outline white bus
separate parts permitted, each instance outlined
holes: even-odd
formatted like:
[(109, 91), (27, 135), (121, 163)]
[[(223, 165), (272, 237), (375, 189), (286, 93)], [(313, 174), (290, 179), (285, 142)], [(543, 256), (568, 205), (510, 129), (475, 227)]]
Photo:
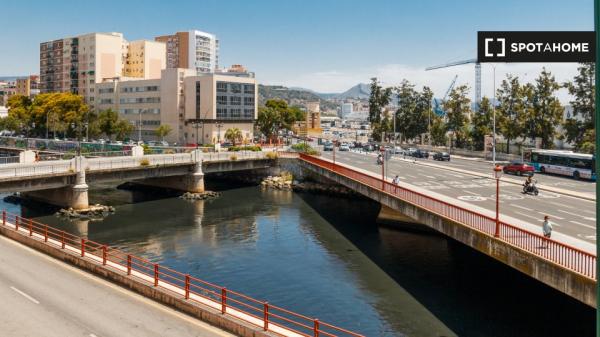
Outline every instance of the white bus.
[(523, 155), (524, 162), (534, 167), (536, 172), (547, 173), (569, 176), (578, 179), (582, 178), (596, 181), (595, 160), (594, 155), (590, 154), (575, 153), (571, 151), (557, 150), (545, 150), (531, 149), (525, 151)]

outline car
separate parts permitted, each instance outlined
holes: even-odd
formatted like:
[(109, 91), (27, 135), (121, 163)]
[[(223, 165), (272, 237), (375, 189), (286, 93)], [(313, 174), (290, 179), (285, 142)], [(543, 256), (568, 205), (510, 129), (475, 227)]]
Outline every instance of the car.
[(437, 152), (433, 154), (433, 160), (444, 161), (450, 161), (450, 154), (446, 152)]
[(427, 151), (419, 149), (415, 149), (417, 150), (413, 152), (412, 153), (411, 155), (416, 158), (423, 158), (427, 159), (429, 157), (429, 153)]
[(513, 161), (503, 167), (503, 172), (506, 174), (512, 173), (513, 174), (521, 176), (523, 175), (530, 176), (534, 174), (534, 167), (523, 162), (519, 161)]
[(327, 143), (325, 143), (324, 146), (323, 151), (332, 151), (334, 150), (334, 146), (333, 143), (329, 142)]
[(347, 144), (343, 144), (339, 147), (339, 151), (349, 151), (350, 149), (348, 145)]
[(363, 150), (369, 152), (374, 151), (374, 149), (373, 145), (369, 144), (365, 144), (363, 147)]
[(415, 148), (411, 147), (406, 150), (405, 149), (405, 154), (409, 156), (413, 156), (413, 154), (418, 150)]
[(400, 148), (402, 147), (397, 146), (393, 148), (395, 149), (393, 150), (394, 154), (404, 154), (404, 149)]

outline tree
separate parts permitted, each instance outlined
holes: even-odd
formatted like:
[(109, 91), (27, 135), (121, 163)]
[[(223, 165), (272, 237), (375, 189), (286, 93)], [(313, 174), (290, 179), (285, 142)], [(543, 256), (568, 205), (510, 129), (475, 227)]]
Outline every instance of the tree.
[(478, 111), (473, 114), (472, 123), (472, 129), (470, 134), (472, 142), (476, 150), (480, 151), (484, 149), (484, 140), (486, 135), (490, 135), (493, 131), (492, 120), (492, 107), (490, 101), (487, 97), (483, 97), (479, 105)]
[(226, 130), (224, 137), (228, 140), (235, 145), (237, 141), (241, 141), (243, 137), (242, 131), (238, 128), (230, 128)]
[(117, 125), (119, 121), (119, 117), (118, 113), (111, 109), (107, 109), (100, 112), (96, 121), (97, 126), (100, 132), (106, 135), (109, 140), (112, 140), (112, 136), (117, 132)]
[(595, 63), (582, 63), (578, 69), (579, 74), (575, 76), (573, 82), (567, 82), (562, 84), (575, 99), (569, 102), (573, 110), (573, 114), (566, 119), (563, 125), (565, 132), (565, 136), (567, 141), (574, 144), (576, 149), (579, 151), (587, 152), (594, 148), (591, 143), (595, 143), (595, 131), (594, 127), (595, 117)]
[(447, 141), (446, 132), (447, 128), (444, 122), (442, 117), (435, 115), (432, 116), (431, 134), (431, 138), (433, 146), (441, 146), (446, 145)]
[(555, 94), (561, 87), (550, 72), (544, 68), (533, 86), (526, 86), (526, 92), (527, 97), (534, 96), (530, 101), (527, 118), (529, 123), (526, 129), (526, 135), (532, 139), (541, 138), (541, 144), (542, 148), (548, 149), (553, 147), (553, 143), (556, 132), (556, 128), (561, 122), (564, 110)]
[(114, 133), (116, 136), (116, 140), (123, 140), (128, 136), (134, 131), (134, 126), (128, 121), (123, 119), (119, 119), (121, 120), (118, 120), (114, 127)]
[(277, 133), (277, 129), (279, 125), (279, 117), (276, 110), (272, 108), (264, 107), (260, 107), (258, 113), (257, 121), (256, 126), (261, 133), (268, 139), (270, 139)]
[(161, 124), (155, 131), (155, 133), (159, 139), (160, 138), (163, 142), (164, 141), (164, 137), (166, 137), (172, 130), (171, 126), (167, 124)]
[(524, 132), (526, 117), (524, 95), (529, 92), (527, 88), (524, 89), (520, 84), (518, 77), (509, 74), (506, 79), (502, 81), (501, 85), (496, 94), (496, 98), (498, 102), (497, 113), (497, 118), (498, 126), (497, 130), (505, 139), (507, 143), (506, 150), (508, 154), (510, 150), (510, 141), (522, 136)]
[(286, 101), (281, 99), (270, 99), (265, 102), (265, 106), (259, 108), (258, 116), (256, 125), (260, 132), (266, 137), (270, 139), (277, 134), (279, 130), (291, 130), (295, 122), (305, 119), (305, 113), (297, 107), (289, 107)]
[(381, 141), (383, 135), (391, 130), (391, 123), (388, 115), (387, 118), (385, 108), (389, 103), (391, 98), (392, 88), (382, 88), (376, 78), (372, 78), (370, 97), (369, 98), (369, 116), (368, 118), (372, 128), (373, 138), (377, 141)]
[(447, 130), (453, 133), (457, 148), (458, 147), (462, 147), (466, 144), (467, 136), (465, 125), (469, 122), (468, 117), (471, 113), (470, 104), (470, 99), (467, 97), (469, 89), (467, 85), (462, 85), (452, 89), (447, 100), (444, 103), (444, 109), (447, 114), (447, 122), (446, 124)]

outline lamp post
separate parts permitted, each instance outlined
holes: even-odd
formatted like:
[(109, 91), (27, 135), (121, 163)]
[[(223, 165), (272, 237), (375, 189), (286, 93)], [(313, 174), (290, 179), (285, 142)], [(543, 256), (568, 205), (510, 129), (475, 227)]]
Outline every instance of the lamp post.
[(499, 213), (499, 181), (502, 174), (502, 168), (500, 165), (496, 164), (494, 167), (494, 176), (496, 180), (496, 207), (495, 228), (495, 232), (494, 236), (499, 238), (500, 234), (500, 230)]
[(333, 164), (335, 164), (335, 153), (336, 143), (334, 139), (333, 146)]
[(220, 130), (222, 126), (223, 128), (223, 124), (221, 123), (217, 123), (217, 125), (216, 125), (218, 129), (218, 138), (217, 140), (220, 144)]
[(491, 65), (493, 68), (493, 92), (492, 99), (493, 121), (493, 136), (492, 153), (492, 157), (493, 165), (496, 165), (496, 117), (495, 100), (496, 88), (495, 90), (496, 80), (495, 82), (496, 67), (495, 65)]
[(141, 132), (142, 124), (142, 113), (141, 108), (139, 112), (138, 111), (139, 116), (138, 127), (138, 142), (141, 142), (142, 140)]
[(382, 159), (382, 164), (381, 162), (382, 170), (382, 190), (386, 189), (385, 188), (385, 150), (383, 147), (379, 150), (381, 151)]
[(48, 139), (49, 135), (49, 115), (51, 111), (48, 111), (47, 115), (46, 116), (46, 139)]
[(193, 123), (192, 121), (192, 126), (195, 128), (196, 132), (196, 147), (197, 149), (199, 145), (198, 130), (202, 125), (202, 129), (203, 127), (203, 123), (201, 122), (194, 121)]

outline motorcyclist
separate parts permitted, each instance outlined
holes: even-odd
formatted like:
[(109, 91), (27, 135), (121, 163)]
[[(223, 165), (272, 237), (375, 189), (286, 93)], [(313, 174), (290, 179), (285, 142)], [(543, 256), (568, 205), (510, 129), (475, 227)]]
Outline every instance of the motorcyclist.
[(383, 158), (382, 154), (378, 154), (377, 159), (377, 163), (379, 164), (383, 163)]
[(534, 182), (533, 181), (533, 175), (529, 175), (526, 179), (524, 185), (527, 189), (528, 191)]

